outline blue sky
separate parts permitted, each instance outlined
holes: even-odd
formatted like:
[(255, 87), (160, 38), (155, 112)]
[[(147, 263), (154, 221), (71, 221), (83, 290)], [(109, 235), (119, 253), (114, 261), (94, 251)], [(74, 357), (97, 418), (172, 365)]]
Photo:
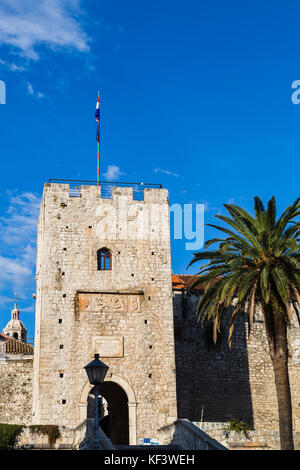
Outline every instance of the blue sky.
[[(299, 196), (300, 105), (292, 104), (292, 81), (300, 79), (299, 26), (300, 5), (295, 1), (204, 1), (152, 0), (148, 2), (115, 0), (110, 1), (82, 0), (0, 0), (0, 79), (6, 83), (6, 105), (0, 105), (0, 150), (1, 160), (0, 185), (0, 331), (10, 317), (14, 290), (18, 293), (22, 319), (28, 328), (30, 338), (34, 333), (34, 303), (31, 296), (34, 291), (36, 221), (43, 184), (49, 178), (96, 179), (96, 150), (94, 113), (98, 88), (101, 92), (101, 171), (103, 178), (161, 183), (170, 190), (170, 204), (205, 203), (205, 222), (213, 222), (215, 213), (223, 212), (222, 203), (232, 202), (252, 211), (254, 196), (258, 195), (265, 201), (276, 195), (278, 210), (282, 210)], [(174, 272), (184, 273), (193, 253), (185, 250), (185, 240), (172, 240), (172, 264)], [(205, 239), (211, 238), (213, 232), (206, 227)]]

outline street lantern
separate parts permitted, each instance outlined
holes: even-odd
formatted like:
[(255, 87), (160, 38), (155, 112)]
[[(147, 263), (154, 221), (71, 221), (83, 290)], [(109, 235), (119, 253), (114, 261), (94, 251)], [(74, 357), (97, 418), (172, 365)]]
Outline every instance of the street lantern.
[(88, 376), (89, 381), (91, 385), (94, 385), (95, 405), (95, 429), (94, 446), (95, 450), (100, 448), (100, 437), (99, 422), (98, 399), (98, 387), (104, 380), (109, 367), (101, 361), (99, 359), (99, 354), (94, 354), (94, 360), (86, 366), (84, 368)]
[(94, 385), (96, 386), (101, 384), (104, 380), (109, 367), (100, 360), (99, 359), (99, 354), (95, 354), (94, 357), (95, 359), (86, 366), (84, 367), (88, 376), (88, 377), (90, 384)]

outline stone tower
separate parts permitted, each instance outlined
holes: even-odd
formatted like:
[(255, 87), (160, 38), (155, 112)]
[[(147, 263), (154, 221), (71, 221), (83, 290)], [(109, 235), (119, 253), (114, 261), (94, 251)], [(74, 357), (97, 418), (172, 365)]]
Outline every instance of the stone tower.
[(143, 200), (134, 200), (133, 193), (134, 187), (115, 187), (106, 198), (100, 196), (100, 187), (83, 184), (75, 197), (70, 196), (69, 184), (46, 183), (44, 189), (38, 225), (37, 251), (36, 314), (33, 401), (33, 424), (55, 424), (76, 427), (89, 416), (88, 403), (92, 398), (90, 385), (83, 367), (92, 360), (95, 353), (110, 367), (100, 392), (107, 404), (109, 416), (104, 428), (114, 443), (135, 444), (139, 438), (155, 438), (159, 427), (172, 422), (177, 416), (171, 271), (168, 190), (159, 188), (144, 188)]
[(11, 312), (11, 319), (3, 330), (3, 334), (13, 337), (13, 338), (23, 342), (26, 343), (27, 339), (27, 330), (24, 325), (22, 321), (20, 321), (19, 317), (20, 311), (17, 307), (17, 303), (15, 301), (14, 308)]

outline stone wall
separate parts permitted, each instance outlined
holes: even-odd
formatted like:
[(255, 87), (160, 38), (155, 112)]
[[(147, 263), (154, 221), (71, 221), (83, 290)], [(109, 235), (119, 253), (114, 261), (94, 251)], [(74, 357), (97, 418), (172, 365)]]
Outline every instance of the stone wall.
[(32, 384), (33, 362), (32, 358), (27, 357), (0, 361), (0, 422), (2, 423), (27, 425), (31, 423), (32, 391)]
[(41, 433), (27, 426), (23, 428), (23, 429), (18, 437), (15, 448), (20, 449), (29, 449), (33, 448), (38, 449), (47, 449), (51, 448), (56, 449), (72, 449), (74, 444), (74, 433), (72, 429), (66, 428), (62, 426), (58, 426), (59, 432), (59, 436), (54, 443), (49, 443), (49, 439), (47, 435)]
[[(106, 381), (115, 384), (107, 386), (107, 399), (111, 414), (118, 415), (117, 403), (112, 403), (112, 390), (123, 389), (127, 395), (131, 443), (142, 437), (155, 437), (157, 428), (176, 419), (176, 393), (170, 247), (168, 192), (163, 189), (145, 189), (144, 201), (134, 201), (132, 195), (132, 188), (115, 188), (111, 199), (101, 198), (97, 186), (83, 186), (80, 197), (69, 197), (69, 185), (45, 184), (38, 227), (37, 260), (36, 318), (34, 372), (33, 422), (37, 424), (56, 424), (74, 427), (87, 417), (87, 401), (90, 387), (83, 367), (93, 359), (93, 354), (97, 352), (105, 363), (110, 367)], [(112, 251), (112, 269), (108, 271), (97, 271), (97, 250), (104, 247)]]
[[(236, 326), (231, 349), (227, 346), (228, 331), (225, 326), (222, 332), (220, 340), (214, 345), (212, 339), (212, 328), (209, 324), (203, 328), (197, 321), (195, 311), (198, 298), (197, 294), (189, 295), (185, 294), (181, 291), (176, 291), (174, 295), (174, 319), (176, 370), (178, 409), (178, 417), (189, 419), (194, 422), (204, 421), (209, 422), (225, 422), (234, 418), (244, 421), (257, 430), (278, 431), (278, 421), (277, 402), (273, 370), (269, 354), (268, 347), (261, 315), (257, 312), (251, 335), (251, 342), (248, 344), (248, 325), (246, 319), (242, 317)], [(295, 314), (288, 332), (290, 357), (289, 364), (290, 382), (293, 405), (294, 432), (300, 431), (300, 363), (299, 359), (300, 347), (300, 332), (298, 320)]]
[[(202, 430), (230, 450), (280, 450), (280, 438), (278, 430), (273, 430), (257, 429), (244, 432), (228, 431), (221, 429), (219, 422), (217, 427), (212, 423), (194, 423)], [(300, 431), (294, 431), (294, 442), (295, 450), (300, 450)]]

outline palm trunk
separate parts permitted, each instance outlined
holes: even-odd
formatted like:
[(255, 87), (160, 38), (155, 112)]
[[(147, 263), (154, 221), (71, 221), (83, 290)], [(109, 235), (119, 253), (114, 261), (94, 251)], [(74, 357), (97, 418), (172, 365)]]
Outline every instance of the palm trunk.
[(287, 331), (287, 324), (286, 319), (279, 315), (274, 314), (269, 308), (264, 307), (265, 325), (269, 347), (270, 354), (273, 366), (275, 380), (275, 384), (277, 396), (279, 423), (279, 427), (281, 450), (294, 450), (293, 435), (292, 408), (288, 369), (288, 354)]

